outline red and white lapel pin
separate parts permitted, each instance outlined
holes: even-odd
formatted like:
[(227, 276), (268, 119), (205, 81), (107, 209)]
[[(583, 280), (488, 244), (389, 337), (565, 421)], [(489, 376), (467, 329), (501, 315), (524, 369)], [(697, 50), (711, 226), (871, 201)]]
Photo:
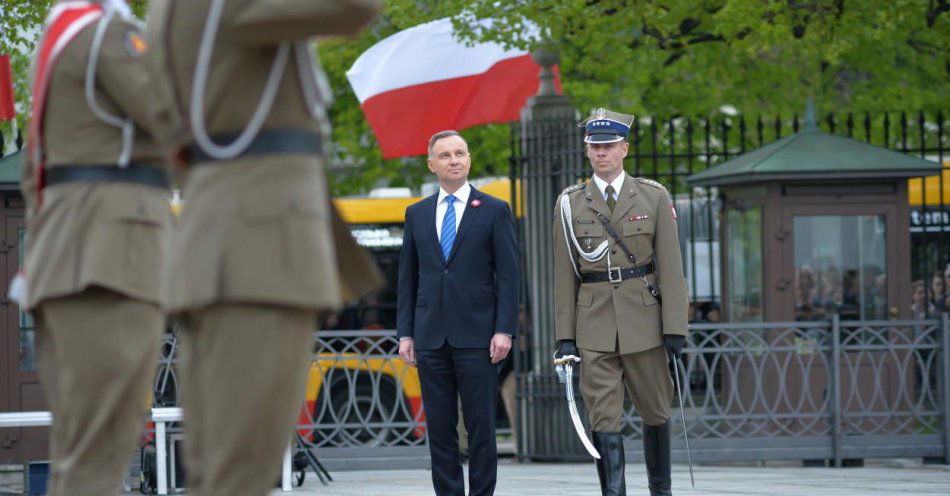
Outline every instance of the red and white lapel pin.
[(642, 214), (644, 215), (639, 215), (631, 217), (630, 216), (630, 221), (636, 221), (645, 220), (649, 218), (650, 217), (646, 214)]

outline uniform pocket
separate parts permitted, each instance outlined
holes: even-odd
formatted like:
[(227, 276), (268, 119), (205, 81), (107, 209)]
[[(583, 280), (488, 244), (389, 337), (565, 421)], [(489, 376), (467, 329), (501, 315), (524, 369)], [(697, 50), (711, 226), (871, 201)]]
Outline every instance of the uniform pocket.
[(592, 309), (593, 297), (593, 289), (588, 285), (582, 284), (578, 289), (575, 313), (575, 331), (578, 336), (588, 336), (587, 331), (589, 327), (590, 314)]
[(579, 224), (575, 223), (574, 228), (574, 235), (578, 238), (604, 238), (604, 229), (602, 224)]
[(298, 218), (319, 217), (325, 214), (326, 207), (323, 195), (316, 189), (293, 183), (279, 183), (248, 191), (242, 199), (240, 207), (242, 216), (245, 220), (253, 223), (278, 221), (290, 218)]
[(642, 263), (653, 258), (654, 252), (653, 241), (654, 243), (655, 223), (648, 220), (641, 220), (637, 221), (628, 221), (623, 224), (623, 231), (624, 241), (637, 259), (638, 263)]
[(165, 255), (168, 248), (171, 213), (167, 198), (163, 192), (153, 191), (144, 192), (132, 188), (113, 191), (103, 200), (101, 208), (109, 214), (106, 221), (89, 236), (85, 252), (97, 259), (94, 263), (98, 266), (113, 265), (104, 273), (113, 273), (129, 287), (157, 296)]
[(581, 285), (578, 291), (577, 296), (577, 305), (583, 307), (588, 307), (592, 306), (593, 294), (593, 290), (589, 287), (585, 285)]

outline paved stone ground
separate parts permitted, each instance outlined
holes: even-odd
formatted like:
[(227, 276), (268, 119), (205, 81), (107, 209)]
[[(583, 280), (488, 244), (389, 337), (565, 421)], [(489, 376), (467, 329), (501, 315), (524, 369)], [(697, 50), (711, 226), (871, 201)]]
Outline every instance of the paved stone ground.
[[(920, 464), (919, 460), (900, 460), (870, 461), (865, 468), (804, 468), (790, 464), (702, 465), (694, 467), (697, 488), (694, 492), (690, 487), (688, 470), (685, 465), (674, 465), (674, 495), (683, 496), (739, 495), (826, 496), (950, 495), (950, 466)], [(502, 460), (499, 465), (499, 481), (495, 495), (502, 496), (566, 495), (573, 496), (600, 496), (593, 464), (520, 464)], [(303, 487), (294, 490), (293, 495), (311, 494), (333, 496), (414, 496), (431, 495), (430, 474), (428, 470), (387, 470), (331, 473), (335, 480), (323, 487), (310, 472)], [(627, 471), (627, 487), (629, 496), (648, 495), (643, 467), (629, 464)], [(270, 496), (289, 494), (276, 491)]]

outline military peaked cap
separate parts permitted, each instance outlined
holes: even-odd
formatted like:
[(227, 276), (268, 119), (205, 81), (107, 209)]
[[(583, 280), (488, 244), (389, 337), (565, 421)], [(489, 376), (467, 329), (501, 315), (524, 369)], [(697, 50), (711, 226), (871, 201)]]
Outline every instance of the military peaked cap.
[(579, 124), (579, 127), (585, 127), (586, 131), (584, 141), (588, 143), (610, 143), (620, 141), (626, 138), (629, 134), (630, 128), (633, 122), (634, 116), (611, 111), (602, 108), (598, 108), (592, 112), (588, 118)]

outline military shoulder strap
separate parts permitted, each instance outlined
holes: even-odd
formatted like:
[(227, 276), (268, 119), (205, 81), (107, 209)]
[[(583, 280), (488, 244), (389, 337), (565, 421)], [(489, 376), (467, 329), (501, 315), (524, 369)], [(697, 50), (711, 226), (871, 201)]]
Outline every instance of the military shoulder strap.
[(646, 178), (638, 177), (637, 176), (636, 181), (643, 184), (646, 184), (659, 189), (665, 189), (665, 187), (660, 183), (654, 180)]

